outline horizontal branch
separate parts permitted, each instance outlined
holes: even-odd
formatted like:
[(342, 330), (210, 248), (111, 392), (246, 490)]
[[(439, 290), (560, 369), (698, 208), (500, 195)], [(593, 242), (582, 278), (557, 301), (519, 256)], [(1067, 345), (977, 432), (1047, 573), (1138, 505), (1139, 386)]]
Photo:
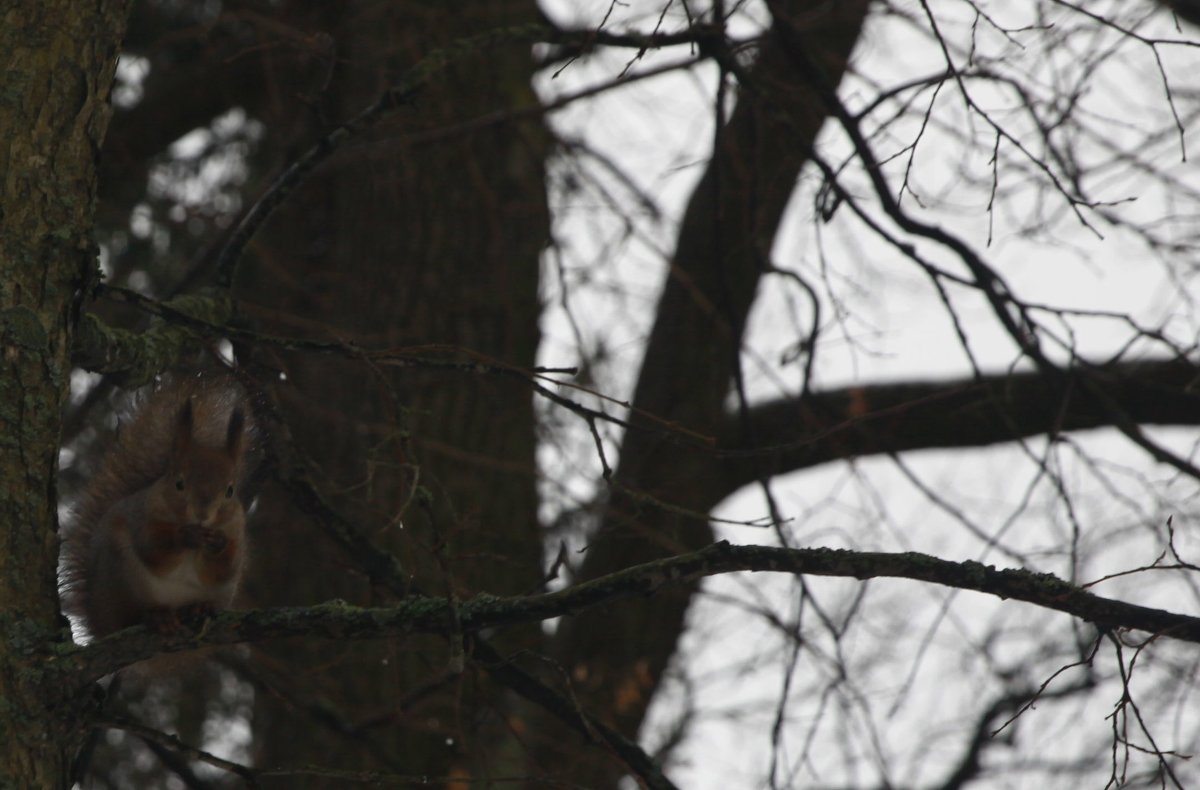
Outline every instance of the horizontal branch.
[(391, 607), (363, 608), (336, 601), (308, 607), (292, 607), (221, 613), (206, 624), (200, 635), (161, 636), (139, 625), (87, 646), (70, 650), (46, 666), (56, 687), (78, 688), (124, 666), (160, 652), (285, 637), (306, 636), (344, 640), (394, 637), (417, 633), (459, 634), (577, 614), (628, 597), (649, 597), (665, 586), (690, 582), (706, 576), (741, 571), (773, 572), (864, 579), (884, 577), (911, 579), (1023, 601), (1047, 609), (1066, 613), (1104, 629), (1130, 629), (1200, 644), (1200, 618), (1101, 597), (1054, 576), (1020, 569), (1000, 569), (973, 561), (953, 562), (918, 553), (879, 553), (819, 548), (797, 549), (733, 545), (723, 541), (691, 553), (638, 565), (554, 593), (504, 598), (483, 594), (462, 603), (455, 609), (446, 599), (413, 595)]
[[(749, 418), (754, 436), (771, 438), (772, 446), (755, 449), (728, 449), (723, 452), (721, 498), (756, 480), (754, 467), (744, 461), (751, 454), (764, 459), (759, 471), (781, 474), (835, 460), (919, 449), (979, 447), (1033, 436), (1111, 426), (1115, 422), (1114, 407), (1140, 425), (1200, 425), (1200, 396), (1194, 386), (1200, 379), (1200, 366), (1184, 359), (1065, 368), (1061, 377), (1027, 372), (975, 379), (869, 385), (811, 394), (805, 398), (772, 401), (752, 407)], [(739, 448), (742, 431), (740, 420), (731, 414), (720, 434), (722, 448)], [(1102, 390), (1109, 402), (1100, 402), (1083, 382)]]

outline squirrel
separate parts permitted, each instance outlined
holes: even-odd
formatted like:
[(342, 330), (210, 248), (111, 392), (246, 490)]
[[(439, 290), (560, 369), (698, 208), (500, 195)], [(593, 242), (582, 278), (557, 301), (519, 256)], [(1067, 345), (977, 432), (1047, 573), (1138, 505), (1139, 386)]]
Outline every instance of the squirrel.
[(140, 622), (166, 634), (232, 604), (246, 560), (245, 509), (238, 493), (249, 472), (248, 447), (255, 431), (244, 391), (231, 378), (221, 375), (171, 377), (142, 397), (86, 487), (63, 536), (63, 569), (64, 611), (77, 616), (93, 640)]

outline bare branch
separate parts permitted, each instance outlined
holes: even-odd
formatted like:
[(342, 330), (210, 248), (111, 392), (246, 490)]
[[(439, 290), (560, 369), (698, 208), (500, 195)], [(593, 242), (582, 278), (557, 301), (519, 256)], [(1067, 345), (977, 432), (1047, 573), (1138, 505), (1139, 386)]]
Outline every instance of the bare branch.
[(372, 639), (416, 633), (458, 634), (574, 615), (626, 598), (651, 596), (668, 587), (695, 582), (703, 577), (740, 571), (773, 572), (860, 579), (903, 578), (1012, 599), (1071, 615), (1105, 630), (1128, 629), (1200, 644), (1200, 618), (1098, 596), (1050, 574), (1020, 569), (1000, 569), (972, 561), (954, 562), (915, 552), (897, 553), (863, 552), (827, 548), (789, 549), (750, 545), (734, 546), (723, 540), (698, 551), (641, 564), (557, 592), (505, 598), (482, 594), (455, 606), (443, 598), (412, 596), (390, 607), (362, 608), (335, 601), (309, 607), (293, 607), (221, 613), (210, 620), (199, 634), (162, 636), (141, 625), (68, 652), (47, 671), (47, 676), (77, 687), (162, 650), (172, 652), (207, 645), (221, 645), (303, 635), (329, 639)]

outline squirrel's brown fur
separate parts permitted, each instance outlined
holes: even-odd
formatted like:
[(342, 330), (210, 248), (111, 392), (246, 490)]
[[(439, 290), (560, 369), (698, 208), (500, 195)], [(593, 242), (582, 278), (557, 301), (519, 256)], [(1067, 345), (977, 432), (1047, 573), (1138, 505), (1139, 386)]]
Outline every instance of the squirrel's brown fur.
[(169, 631), (179, 626), (180, 617), (228, 607), (233, 600), (245, 560), (245, 511), (238, 491), (249, 471), (246, 451), (255, 432), (244, 391), (226, 375), (172, 377), (139, 398), (77, 505), (63, 535), (63, 574), (64, 610), (78, 617), (93, 639), (141, 622)]

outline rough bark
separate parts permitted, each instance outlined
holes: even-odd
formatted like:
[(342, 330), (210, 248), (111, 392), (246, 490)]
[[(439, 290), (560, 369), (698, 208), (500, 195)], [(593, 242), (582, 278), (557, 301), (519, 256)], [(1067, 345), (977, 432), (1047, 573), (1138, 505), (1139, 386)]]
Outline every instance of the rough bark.
[(66, 785), (67, 762), (78, 729), (58, 717), (70, 712), (35, 682), (50, 646), (67, 638), (57, 609), (56, 472), (61, 411), (69, 388), (72, 327), (82, 288), (93, 278), (96, 265), (92, 228), (96, 190), (95, 159), (109, 119), (108, 98), (128, 6), (125, 2), (88, 3), (71, 0), (38, 0), (7, 7), (0, 27), (0, 69), (5, 85), (0, 97), (0, 292), (0, 481), (0, 661), (0, 787), (57, 787)]

